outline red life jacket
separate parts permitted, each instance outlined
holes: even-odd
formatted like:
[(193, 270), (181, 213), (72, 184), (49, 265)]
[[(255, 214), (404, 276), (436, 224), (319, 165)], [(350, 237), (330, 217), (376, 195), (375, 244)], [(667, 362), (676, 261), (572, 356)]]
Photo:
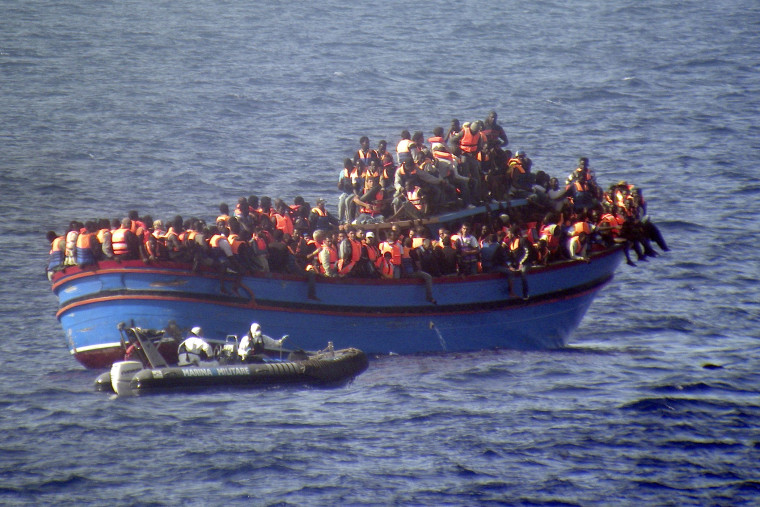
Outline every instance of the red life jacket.
[(555, 252), (559, 246), (559, 237), (555, 234), (557, 226), (556, 224), (549, 224), (542, 227), (541, 232), (541, 238), (545, 238), (549, 251)]
[(363, 243), (366, 248), (369, 261), (376, 265), (378, 264), (378, 260), (381, 256), (379, 248), (375, 245), (371, 245), (367, 243)]
[(539, 239), (538, 235), (537, 226), (537, 222), (530, 222), (526, 224), (527, 231), (526, 229), (525, 237), (532, 243), (537, 243)]

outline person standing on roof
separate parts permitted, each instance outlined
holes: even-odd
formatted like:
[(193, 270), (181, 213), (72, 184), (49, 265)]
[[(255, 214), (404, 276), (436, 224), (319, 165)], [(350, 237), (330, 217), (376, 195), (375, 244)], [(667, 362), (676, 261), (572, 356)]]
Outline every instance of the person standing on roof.
[(483, 198), (483, 178), (478, 155), (485, 147), (485, 136), (481, 134), (482, 124), (479, 120), (470, 124), (465, 123), (460, 132), (452, 137), (452, 142), (458, 142), (461, 151), (462, 163), (462, 172), (464, 176), (471, 178), (473, 201), (481, 202)]
[(497, 122), (497, 114), (495, 111), (491, 111), (485, 120), (483, 128), (483, 133), (489, 143), (503, 147), (508, 146), (508, 139), (504, 130)]
[(377, 152), (370, 148), (370, 139), (366, 136), (362, 136), (359, 141), (361, 146), (354, 156), (353, 164), (359, 169), (360, 174), (364, 172), (369, 165), (370, 160), (374, 158), (379, 158)]
[(401, 166), (406, 162), (412, 160), (412, 156), (410, 150), (414, 143), (411, 139), (411, 133), (407, 130), (403, 130), (401, 133), (401, 139), (397, 145), (396, 149), (397, 155), (397, 161), (399, 166)]
[(378, 142), (377, 154), (380, 161), (382, 172), (381, 183), (387, 191), (393, 184), (396, 168), (393, 157), (387, 150), (387, 143), (384, 139)]
[(452, 119), (450, 127), (444, 138), (443, 143), (447, 145), (451, 144), (451, 145), (459, 146), (458, 141), (452, 139), (460, 134), (462, 128), (458, 119)]
[(341, 193), (338, 199), (338, 219), (341, 224), (348, 222), (348, 217), (352, 215), (350, 211), (351, 202), (355, 195), (353, 190), (352, 175), (356, 170), (354, 165), (350, 158), (345, 158), (344, 161), (343, 168), (339, 175), (337, 186)]

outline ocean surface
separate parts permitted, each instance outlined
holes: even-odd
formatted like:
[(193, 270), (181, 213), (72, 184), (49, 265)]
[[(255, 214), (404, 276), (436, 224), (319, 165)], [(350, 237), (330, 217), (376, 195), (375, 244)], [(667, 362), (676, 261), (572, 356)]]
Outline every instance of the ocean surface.
[[(478, 505), (760, 505), (760, 252), (760, 3), (747, 0), (705, 2), (552, 0), (415, 3), (400, 2), (244, 2), (42, 0), (31, 2), (2, 1), (0, 28), (0, 351), (0, 505)], [(481, 119), (494, 109), (514, 148), (526, 150), (538, 169), (563, 178), (585, 154), (604, 187), (623, 179), (643, 188), (652, 218), (666, 235), (671, 251), (634, 268), (624, 265), (596, 300), (565, 350), (537, 352), (487, 351), (459, 354), (378, 357), (351, 385), (332, 389), (282, 388), (119, 399), (93, 390), (94, 372), (84, 370), (68, 353), (45, 272), (47, 230), (63, 231), (70, 220), (123, 216), (130, 208), (160, 218), (217, 215), (218, 205), (250, 194), (328, 199), (334, 211), (341, 160), (355, 152), (361, 135), (395, 144), (402, 129), (430, 131), (451, 121)]]

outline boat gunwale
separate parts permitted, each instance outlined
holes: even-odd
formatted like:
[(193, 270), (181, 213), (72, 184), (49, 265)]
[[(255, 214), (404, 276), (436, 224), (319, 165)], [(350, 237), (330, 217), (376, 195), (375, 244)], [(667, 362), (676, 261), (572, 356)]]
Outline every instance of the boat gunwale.
[[(228, 274), (222, 277), (213, 269), (204, 267), (194, 272), (189, 264), (166, 261), (156, 263), (155, 267), (140, 260), (120, 261), (101, 261), (96, 268), (71, 266), (54, 274), (52, 288), (54, 292), (63, 285), (71, 281), (91, 276), (110, 274), (149, 274), (206, 278), (233, 282), (237, 280), (248, 278), (300, 282), (308, 281), (307, 275), (266, 272), (247, 273), (236, 276)], [(362, 277), (335, 277), (317, 276), (315, 280), (317, 284), (362, 285), (417, 285), (425, 283), (418, 278), (409, 278), (389, 279)], [(472, 275), (450, 275), (431, 278), (435, 284), (445, 283), (470, 283), (474, 281), (485, 281), (504, 277), (503, 273), (480, 273)], [(585, 263), (584, 260), (567, 259), (542, 266), (531, 266), (527, 274), (536, 275)], [(606, 257), (623, 248), (621, 244), (603, 250), (591, 253), (590, 262)], [(75, 268), (71, 273), (65, 273), (69, 268)]]

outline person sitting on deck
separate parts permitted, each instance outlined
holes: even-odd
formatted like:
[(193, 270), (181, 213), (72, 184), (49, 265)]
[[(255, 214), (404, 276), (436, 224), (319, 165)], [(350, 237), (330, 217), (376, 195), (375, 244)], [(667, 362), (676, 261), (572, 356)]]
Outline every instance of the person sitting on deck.
[(500, 241), (498, 241), (497, 235), (489, 232), (482, 240), (480, 249), (481, 269), (482, 273), (508, 273), (507, 263), (508, 259), (507, 254)]
[(216, 219), (216, 223), (223, 222), (223, 225), (226, 227), (230, 218), (230, 212), (228, 204), (222, 202), (219, 206), (219, 214)]
[(98, 257), (99, 259), (108, 260), (113, 260), (113, 253), (111, 235), (111, 224), (109, 220), (105, 218), (99, 220), (98, 226), (97, 239), (101, 246), (101, 251)]
[(138, 259), (140, 250), (139, 245), (139, 241), (137, 237), (130, 229), (133, 221), (126, 217), (121, 222), (120, 227), (112, 232), (112, 245), (114, 257), (117, 261)]
[(383, 256), (390, 253), (390, 258), (389, 262), (392, 267), (392, 278), (397, 279), (402, 277), (402, 266), (403, 248), (402, 241), (399, 237), (398, 231), (392, 228), (387, 234), (386, 241), (382, 242), (379, 247)]
[(320, 198), (316, 202), (316, 206), (311, 211), (309, 218), (309, 223), (312, 229), (312, 232), (316, 230), (328, 230), (333, 226), (338, 226), (339, 222), (325, 207), (326, 203), (325, 199)]
[(80, 268), (89, 265), (95, 264), (100, 257), (102, 251), (101, 246), (97, 239), (97, 223), (94, 221), (87, 221), (85, 225), (86, 230), (78, 235), (76, 243), (76, 258), (77, 264)]
[(362, 243), (357, 238), (357, 230), (353, 227), (348, 227), (346, 231), (346, 235), (342, 240), (338, 246), (339, 259), (337, 263), (337, 270), (340, 276), (357, 276), (361, 273)]
[(65, 236), (59, 236), (53, 231), (47, 231), (47, 238), (51, 246), (48, 263), (46, 270), (48, 278), (50, 281), (54, 272), (64, 269), (65, 251)]
[(467, 224), (463, 224), (458, 237), (455, 242), (459, 258), (460, 275), (473, 275), (478, 273), (479, 247), (477, 239), (471, 233), (471, 227)]
[(166, 244), (166, 232), (164, 228), (162, 220), (154, 220), (152, 231), (146, 236), (145, 243), (145, 248), (149, 261), (153, 261), (157, 260), (161, 261), (170, 259)]
[(274, 202), (274, 211), (271, 217), (272, 223), (276, 229), (280, 230), (285, 234), (292, 236), (295, 230), (290, 208), (285, 202), (278, 198)]
[(366, 136), (362, 136), (359, 141), (361, 146), (354, 156), (353, 163), (357, 168), (359, 173), (363, 173), (369, 166), (370, 160), (379, 158), (377, 152), (370, 148), (370, 139)]
[(285, 235), (282, 230), (277, 229), (272, 232), (272, 239), (267, 246), (267, 257), (270, 272), (279, 273), (289, 273), (293, 271), (295, 264), (284, 241)]
[(439, 229), (439, 240), (434, 248), (434, 252), (438, 261), (438, 265), (442, 276), (452, 276), (458, 274), (458, 265), (457, 252), (453, 244), (450, 231), (445, 228)]
[(69, 227), (65, 236), (64, 263), (65, 266), (72, 266), (76, 265), (76, 246), (77, 238), (83, 225), (81, 222), (75, 221), (70, 221)]
[(363, 224), (378, 223), (382, 222), (390, 199), (385, 199), (386, 191), (378, 186), (374, 193), (371, 192), (360, 197), (354, 195), (353, 202), (358, 207), (359, 213), (355, 221), (356, 224)]
[(324, 239), (318, 255), (319, 263), (319, 272), (323, 275), (329, 277), (338, 277), (337, 267), (338, 255), (337, 249), (333, 245), (333, 240), (331, 235), (327, 235)]
[(523, 150), (517, 150), (512, 158), (508, 159), (508, 179), (511, 184), (510, 195), (517, 196), (526, 196), (532, 191), (533, 177), (531, 173), (532, 161)]

